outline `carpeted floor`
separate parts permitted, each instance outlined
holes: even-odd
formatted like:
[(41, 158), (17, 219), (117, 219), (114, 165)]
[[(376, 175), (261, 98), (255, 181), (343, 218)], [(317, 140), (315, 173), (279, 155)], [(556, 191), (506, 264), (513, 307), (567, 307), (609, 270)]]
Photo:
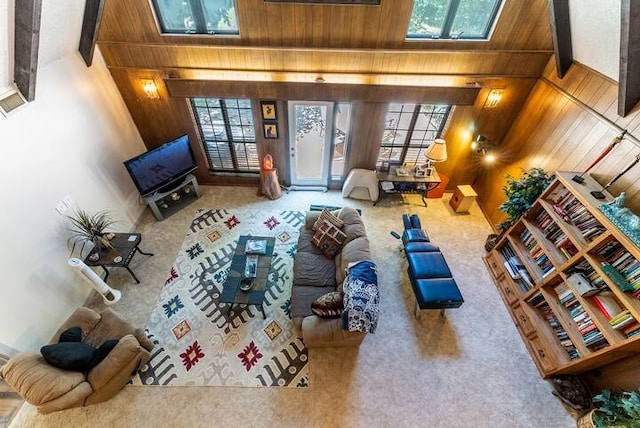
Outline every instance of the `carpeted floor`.
[[(374, 208), (370, 202), (342, 198), (339, 192), (292, 192), (275, 201), (256, 197), (256, 188), (202, 186), (205, 194), (197, 202), (162, 222), (156, 222), (148, 211), (137, 230), (143, 234), (142, 248), (155, 253), (154, 257), (136, 256), (131, 265), (143, 283), (137, 285), (127, 273), (114, 271), (109, 278), (110, 283), (123, 291), (123, 299), (114, 307), (138, 326), (145, 326), (181, 245), (196, 208), (224, 207), (257, 210), (307, 210), (311, 204), (360, 207), (371, 243), (372, 256), (377, 263), (381, 295), (380, 318), (376, 334), (366, 338), (359, 349), (309, 349), (309, 357), (312, 382), (310, 388), (256, 388), (129, 386), (107, 403), (41, 416), (29, 405), (23, 406), (13, 423), (13, 427), (152, 427), (160, 426), (195, 427), (227, 426), (304, 427), (344, 426), (349, 427), (575, 427), (575, 421), (552, 395), (550, 385), (540, 377), (482, 262), (483, 245), (490, 228), (477, 206), (473, 204), (469, 215), (456, 215), (448, 204), (450, 193), (439, 199), (431, 199), (425, 208), (417, 195), (404, 196), (405, 205), (397, 198), (384, 199)], [(414, 299), (406, 274), (406, 262), (398, 252), (399, 243), (388, 231), (401, 229), (401, 216), (403, 212), (419, 214), (433, 242), (441, 247), (465, 299), (462, 308), (449, 311), (444, 320), (436, 312), (424, 313), (418, 321), (413, 316)], [(102, 309), (101, 299), (95, 298), (89, 306)]]
[[(295, 330), (290, 316), (291, 290), (293, 274), (293, 260), (300, 228), (304, 223), (304, 211), (256, 211), (237, 209), (205, 209), (197, 211), (146, 326), (146, 332), (154, 344), (151, 361), (140, 372), (141, 384), (148, 385), (194, 386), (256, 386), (309, 387), (308, 352)], [(264, 253), (270, 248), (268, 266), (259, 268), (268, 274), (263, 290), (250, 293), (239, 292), (239, 301), (252, 303), (251, 298), (258, 298), (262, 305), (228, 305), (233, 301), (235, 294), (226, 282), (238, 277), (232, 267), (232, 262), (240, 248), (240, 259), (248, 236), (271, 238), (274, 244), (265, 244)], [(223, 292), (225, 286), (228, 297)]]

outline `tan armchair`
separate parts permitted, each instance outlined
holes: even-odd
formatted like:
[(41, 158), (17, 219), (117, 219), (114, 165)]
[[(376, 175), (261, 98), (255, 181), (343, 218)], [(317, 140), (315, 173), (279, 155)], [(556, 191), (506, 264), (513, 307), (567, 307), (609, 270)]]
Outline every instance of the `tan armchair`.
[(150, 360), (150, 352), (153, 346), (142, 330), (128, 323), (122, 316), (110, 309), (99, 313), (81, 306), (63, 323), (54, 336), (51, 343), (57, 343), (61, 333), (68, 328), (79, 326), (82, 331), (82, 342), (98, 347), (111, 338), (120, 340), (105, 359), (87, 373), (65, 370), (49, 365), (39, 352), (23, 352), (11, 358), (0, 370), (0, 376), (28, 402), (36, 406), (39, 412), (44, 414), (69, 408), (89, 405), (108, 400), (124, 387), (141, 367)]

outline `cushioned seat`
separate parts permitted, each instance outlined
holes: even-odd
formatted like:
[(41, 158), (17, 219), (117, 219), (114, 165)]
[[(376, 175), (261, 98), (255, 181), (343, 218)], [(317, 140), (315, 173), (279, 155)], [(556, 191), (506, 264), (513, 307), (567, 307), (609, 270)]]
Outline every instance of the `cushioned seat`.
[(357, 168), (351, 170), (344, 182), (342, 192), (342, 196), (357, 199), (362, 199), (376, 201), (379, 196), (379, 187), (376, 172), (373, 170), (361, 169)]
[(409, 242), (404, 245), (404, 249), (406, 253), (415, 252), (440, 252), (440, 248), (438, 246), (434, 245), (429, 242)]
[(452, 276), (449, 268), (444, 258), (440, 252), (409, 252), (407, 255), (407, 259), (409, 263), (409, 273), (411, 277), (415, 279), (432, 278), (447, 278)]
[(43, 414), (74, 407), (90, 405), (110, 399), (127, 384), (139, 369), (150, 360), (153, 345), (142, 330), (129, 323), (120, 315), (110, 308), (98, 313), (88, 308), (82, 307), (77, 309), (63, 324), (55, 334), (51, 344), (57, 343), (62, 333), (73, 327), (80, 327), (82, 343), (97, 347), (110, 340), (118, 339), (117, 343), (104, 359), (88, 371), (76, 371), (64, 370), (48, 364), (40, 353), (32, 352), (23, 352), (16, 355), (0, 368), (0, 376), (28, 402), (37, 407), (38, 411)]
[(443, 317), (445, 309), (460, 307), (464, 301), (447, 263), (438, 246), (431, 244), (425, 230), (420, 228), (422, 224), (417, 216), (404, 214), (402, 218), (405, 228), (402, 238), (408, 264), (407, 273), (416, 298), (415, 316), (419, 317), (419, 311), (423, 309), (440, 309)]
[(417, 308), (422, 309), (434, 309), (457, 308), (461, 306), (464, 300), (453, 278), (432, 278), (430, 279), (417, 279), (411, 282), (416, 298)]

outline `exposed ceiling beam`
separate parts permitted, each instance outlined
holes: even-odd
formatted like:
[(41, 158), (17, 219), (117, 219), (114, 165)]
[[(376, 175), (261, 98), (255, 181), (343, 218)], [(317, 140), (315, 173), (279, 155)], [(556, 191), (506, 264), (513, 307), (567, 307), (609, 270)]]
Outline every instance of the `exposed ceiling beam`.
[(86, 0), (85, 6), (84, 15), (79, 44), (79, 51), (87, 66), (87, 67), (91, 66), (95, 47), (99, 31), (104, 4), (104, 0)]
[(33, 101), (35, 97), (39, 42), (42, 0), (15, 0), (15, 15), (14, 19), (15, 23), (14, 50), (14, 80), (19, 90), (27, 101)]
[(549, 13), (550, 17), (553, 43), (556, 57), (557, 74), (560, 79), (565, 75), (572, 63), (573, 59), (570, 22), (569, 7), (568, 0), (548, 0)]
[(618, 94), (618, 114), (623, 117), (627, 115), (640, 100), (640, 2), (636, 0), (621, 0), (621, 28), (620, 51), (620, 64)]

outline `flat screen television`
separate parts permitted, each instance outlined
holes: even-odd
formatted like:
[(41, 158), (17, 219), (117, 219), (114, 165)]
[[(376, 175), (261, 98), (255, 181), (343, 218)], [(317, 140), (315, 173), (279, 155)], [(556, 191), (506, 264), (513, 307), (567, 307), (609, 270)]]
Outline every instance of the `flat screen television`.
[(189, 173), (196, 169), (197, 165), (190, 147), (188, 135), (184, 135), (124, 162), (126, 168), (138, 190), (142, 196), (147, 196), (157, 191), (169, 191), (171, 187), (178, 183)]

